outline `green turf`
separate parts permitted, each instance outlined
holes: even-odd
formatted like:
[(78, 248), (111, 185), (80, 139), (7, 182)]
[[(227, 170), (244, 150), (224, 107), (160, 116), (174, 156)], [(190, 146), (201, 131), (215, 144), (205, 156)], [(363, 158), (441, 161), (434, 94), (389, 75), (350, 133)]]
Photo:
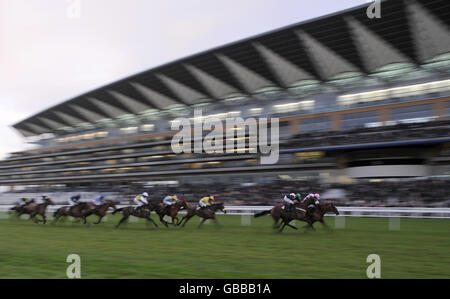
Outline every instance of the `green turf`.
[[(0, 219), (0, 278), (65, 278), (67, 265), (66, 259), (68, 255), (74, 253), (81, 256), (81, 270), (83, 278), (366, 278), (366, 259), (369, 254), (378, 254), (381, 258), (381, 278), (450, 278), (450, 220), (435, 220), (401, 219), (401, 231), (389, 231), (388, 219), (378, 218), (346, 218), (346, 229), (323, 230), (318, 223), (316, 232), (295, 231), (288, 228), (282, 235), (272, 232), (270, 216), (252, 220), (251, 226), (241, 226), (241, 218), (237, 216), (223, 216), (218, 218), (223, 227), (217, 230), (212, 223), (197, 230), (198, 219), (194, 219), (185, 229), (147, 228), (142, 220), (138, 223), (130, 223), (119, 229), (112, 228), (119, 218), (110, 216), (107, 222), (100, 225), (86, 227), (68, 222), (57, 226), (49, 225), (36, 225), (24, 220)], [(334, 229), (334, 218), (329, 217), (327, 221)]]

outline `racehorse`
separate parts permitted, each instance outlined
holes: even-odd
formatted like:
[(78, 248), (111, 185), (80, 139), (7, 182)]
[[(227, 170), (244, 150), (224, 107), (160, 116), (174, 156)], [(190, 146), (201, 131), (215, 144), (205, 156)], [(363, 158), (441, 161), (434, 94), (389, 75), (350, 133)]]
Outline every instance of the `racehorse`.
[(196, 215), (203, 219), (202, 220), (198, 227), (200, 227), (206, 220), (211, 219), (217, 224), (215, 225), (219, 225), (216, 218), (215, 214), (217, 211), (221, 211), (226, 214), (227, 212), (225, 208), (223, 203), (216, 203), (201, 209), (197, 207), (191, 207), (187, 209), (187, 213), (181, 220), (177, 225), (181, 225), (183, 228), (189, 220)]
[(110, 201), (106, 201), (105, 203), (92, 209), (87, 213), (86, 217), (90, 216), (91, 215), (95, 215), (99, 217), (98, 221), (93, 224), (100, 224), (102, 219), (105, 217), (109, 208), (114, 208), (114, 210), (116, 210), (116, 206), (114, 202)]
[(313, 211), (311, 228), (313, 228), (313, 224), (316, 222), (320, 222), (324, 227), (328, 227), (324, 220), (324, 218), (325, 214), (330, 213), (335, 213), (335, 215), (339, 215), (339, 211), (338, 210), (333, 202), (331, 202), (327, 203), (319, 204), (319, 206), (314, 212)]
[[(26, 214), (31, 215), (33, 211), (34, 207), (38, 206), (37, 205), (37, 203), (33, 202), (23, 205), (21, 205), (19, 204), (12, 208), (11, 208), (9, 212), (12, 213), (14, 212), (18, 219), (21, 215)], [(31, 217), (30, 218), (31, 220)]]
[[(32, 212), (30, 216), (30, 219), (34, 219), (34, 223), (38, 223), (42, 221), (45, 225), (46, 223), (46, 210), (49, 205), (54, 205), (54, 202), (49, 198), (45, 198), (43, 203), (36, 205), (32, 210)], [(44, 220), (40, 220), (35, 217), (38, 215), (40, 215), (43, 219)]]
[[(155, 204), (153, 203), (149, 203), (150, 208), (156, 212), (160, 218), (160, 220), (167, 228), (169, 224), (174, 225), (178, 225), (179, 219), (177, 216), (179, 211), (183, 209), (189, 209), (189, 205), (185, 199), (186, 198), (182, 198), (178, 200), (177, 200), (175, 204), (172, 205), (165, 208), (163, 203), (159, 203)], [(172, 221), (173, 222), (169, 223), (164, 220), (164, 216), (168, 216), (172, 218)]]
[(151, 217), (151, 207), (148, 205), (144, 205), (139, 208), (138, 209), (132, 206), (127, 207), (114, 210), (113, 215), (119, 212), (123, 214), (122, 218), (116, 226), (117, 229), (124, 221), (126, 221), (130, 216), (134, 216), (136, 217), (145, 219), (151, 222), (152, 222), (155, 227), (159, 227), (158, 226), (153, 220)]
[(70, 216), (76, 218), (80, 218), (84, 220), (84, 224), (87, 224), (87, 215), (88, 217), (92, 206), (91, 204), (84, 202), (79, 203), (79, 204), (72, 207), (67, 206), (59, 208), (54, 214), (54, 224), (62, 217), (67, 218), (65, 217)]
[[(264, 215), (271, 214), (274, 221), (274, 225), (273, 228), (275, 229), (279, 228), (279, 232), (283, 231), (286, 225), (294, 229), (298, 228), (290, 224), (289, 223), (293, 220), (298, 220), (306, 222), (308, 228), (314, 229), (313, 224), (318, 221), (322, 223), (326, 228), (327, 226), (324, 220), (324, 216), (326, 213), (333, 212), (337, 215), (340, 215), (334, 203), (319, 204), (318, 208), (314, 211), (312, 215), (307, 215), (307, 207), (302, 203), (296, 203), (291, 211), (286, 211), (284, 208), (284, 204), (280, 204), (275, 206), (270, 210), (265, 211), (255, 214), (254, 217), (256, 218)], [(282, 225), (280, 229), (279, 223), (280, 219), (282, 221)]]
[[(283, 204), (277, 204), (279, 205), (275, 205), (272, 209), (257, 213), (253, 216), (256, 218), (269, 214), (271, 214), (272, 217), (274, 221), (273, 229), (278, 229), (280, 226), (279, 222), (281, 220), (285, 222), (284, 220), (289, 218), (288, 215), (289, 213), (285, 209), (286, 206)], [(296, 203), (293, 207), (293, 216), (300, 218), (302, 218), (298, 220), (302, 220), (307, 221), (306, 213), (306, 209), (304, 209), (304, 206), (299, 203)], [(297, 229), (296, 227), (289, 224), (290, 221), (298, 218), (294, 218), (288, 221), (286, 225), (292, 228)], [(283, 228), (284, 230), (284, 225)]]

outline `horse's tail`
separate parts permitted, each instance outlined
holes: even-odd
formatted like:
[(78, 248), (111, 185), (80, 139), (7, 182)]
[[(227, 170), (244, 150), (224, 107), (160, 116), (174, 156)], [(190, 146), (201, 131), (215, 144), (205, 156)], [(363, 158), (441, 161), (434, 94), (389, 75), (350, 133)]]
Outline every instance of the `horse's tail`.
[(119, 208), (121, 209), (115, 209), (112, 213), (112, 215), (114, 215), (119, 212), (121, 212), (125, 209), (123, 208)]
[(271, 210), (268, 210), (254, 214), (254, 216), (255, 218), (263, 216), (271, 213)]

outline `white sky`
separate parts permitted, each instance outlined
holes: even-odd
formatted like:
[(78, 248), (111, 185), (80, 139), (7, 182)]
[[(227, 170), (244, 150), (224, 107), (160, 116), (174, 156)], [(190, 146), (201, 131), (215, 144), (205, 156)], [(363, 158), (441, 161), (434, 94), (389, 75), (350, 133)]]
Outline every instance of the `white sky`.
[(111, 82), (179, 58), (270, 30), (366, 3), (366, 0), (79, 0), (81, 7), (80, 18), (70, 18), (69, 8), (75, 0), (0, 0), (0, 140), (0, 159), (10, 152), (25, 149), (23, 139), (9, 126), (31, 115), (65, 100)]

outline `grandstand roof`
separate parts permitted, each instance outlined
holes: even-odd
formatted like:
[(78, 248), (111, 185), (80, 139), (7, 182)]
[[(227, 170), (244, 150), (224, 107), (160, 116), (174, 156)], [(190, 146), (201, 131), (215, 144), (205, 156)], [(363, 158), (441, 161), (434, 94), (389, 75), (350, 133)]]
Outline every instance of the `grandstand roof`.
[(208, 102), (215, 102), (239, 96), (248, 96), (269, 89), (284, 89), (305, 84), (319, 84), (353, 76), (362, 76), (378, 72), (384, 67), (397, 64), (421, 65), (443, 54), (450, 52), (450, 2), (438, 0), (419, 0), (409, 1), (387, 0), (382, 2), (382, 18), (370, 20), (365, 13), (369, 4), (286, 27), (187, 57), (126, 78), (73, 98), (30, 117), (12, 126), (26, 136), (30, 136), (53, 132), (65, 127), (73, 127), (86, 123), (94, 123), (102, 119), (113, 119), (129, 114), (137, 114), (151, 110), (162, 110)]

